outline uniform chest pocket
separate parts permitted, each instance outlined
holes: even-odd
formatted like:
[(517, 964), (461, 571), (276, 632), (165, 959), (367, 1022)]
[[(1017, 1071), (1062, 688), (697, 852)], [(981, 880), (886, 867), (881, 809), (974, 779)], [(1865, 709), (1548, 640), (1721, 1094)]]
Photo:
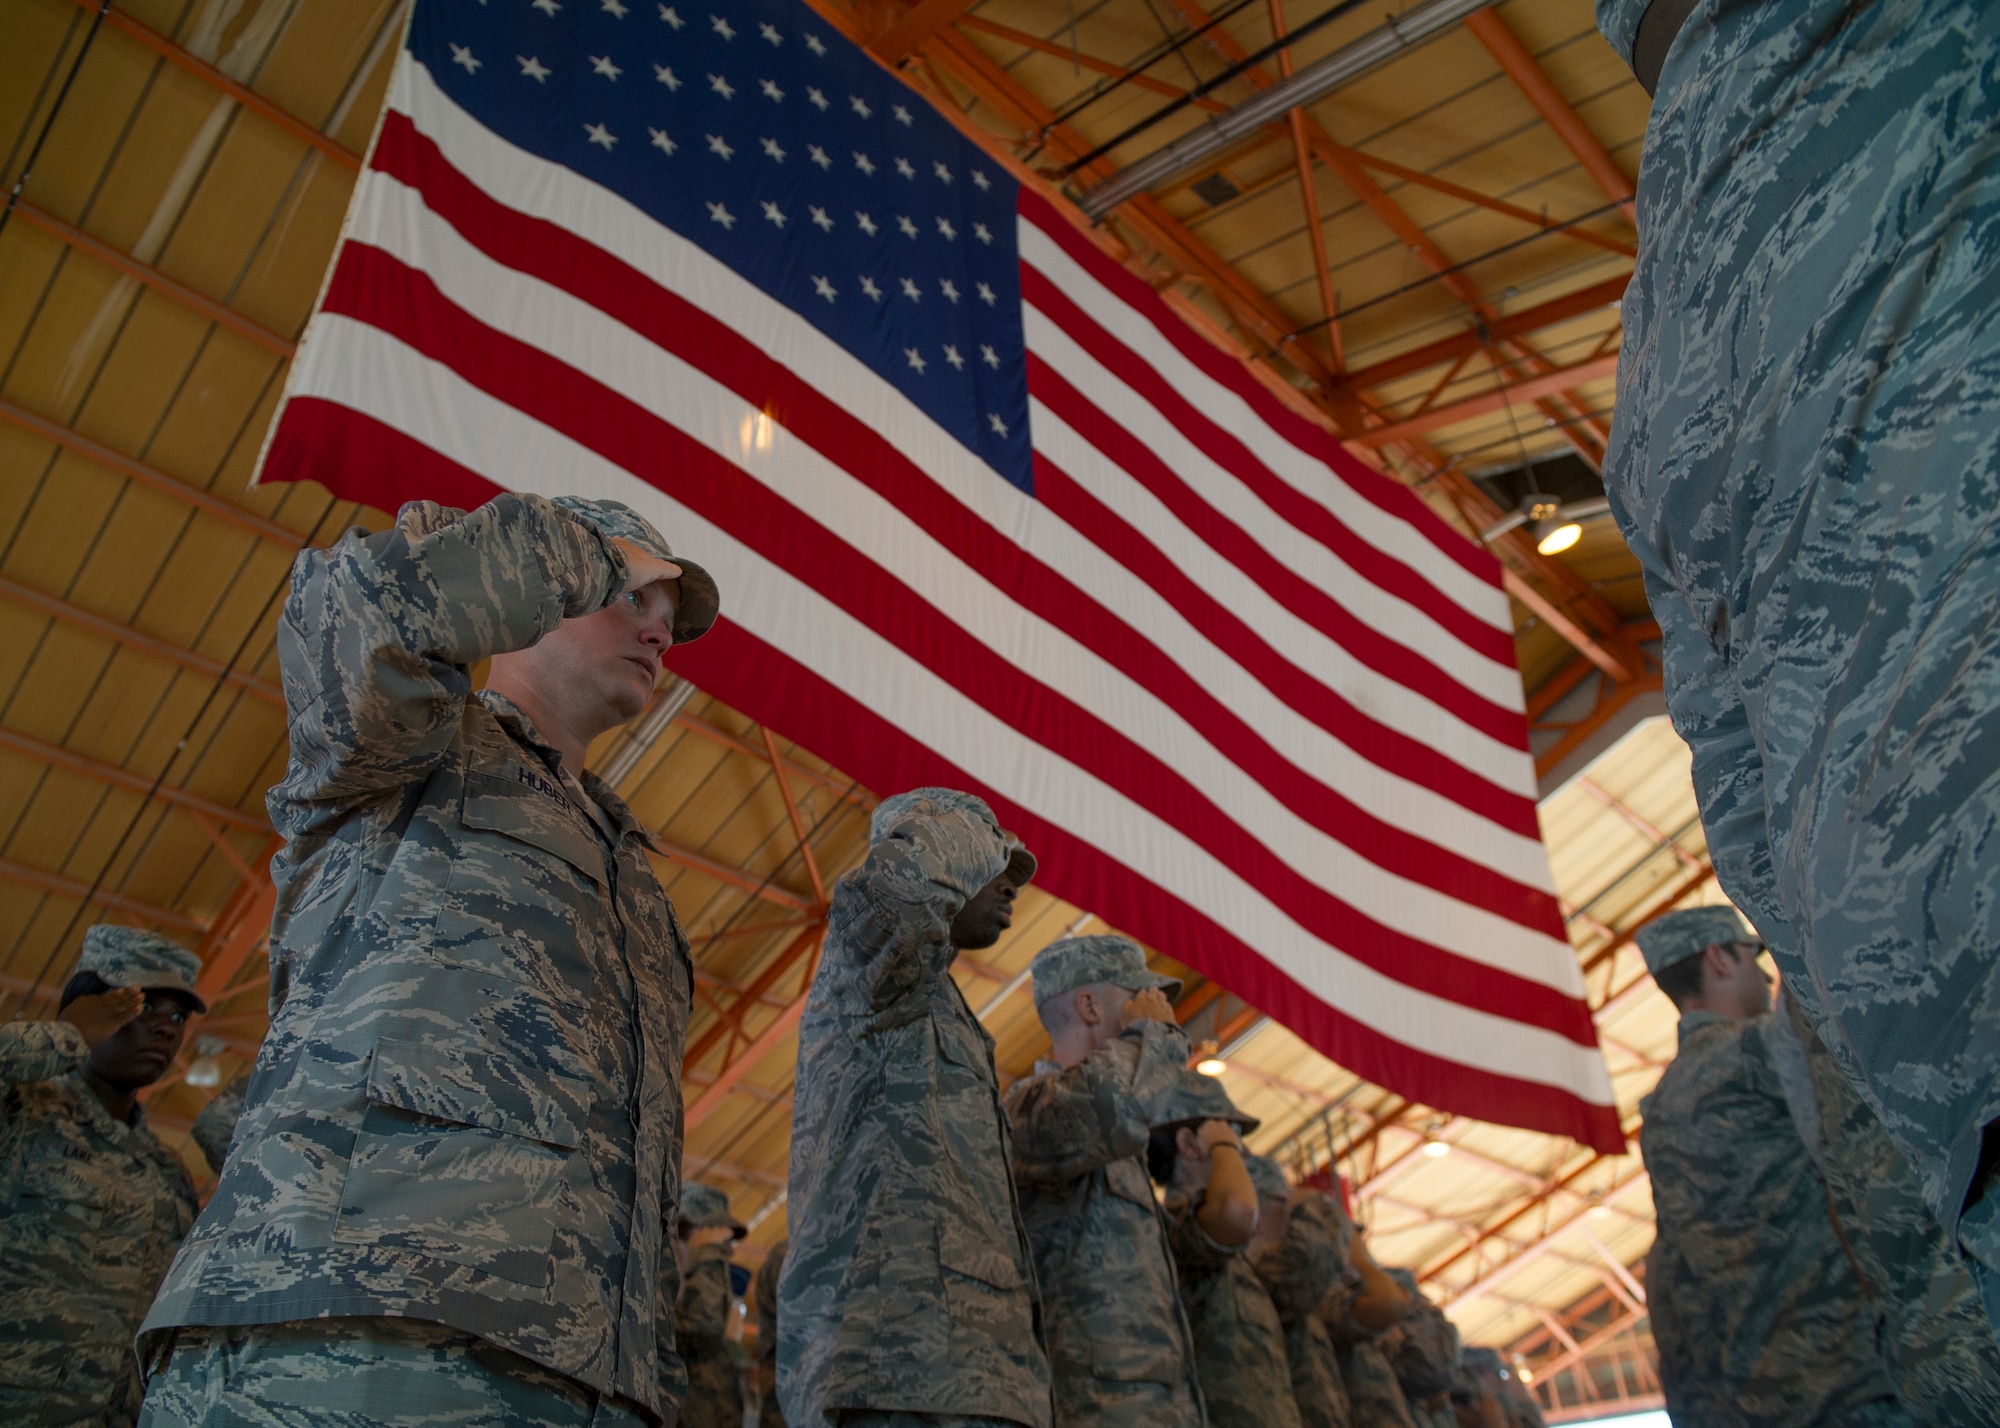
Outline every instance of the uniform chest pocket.
[(334, 1238), (341, 1242), (409, 1252), (469, 1266), (525, 1286), (546, 1286), (565, 1173), (588, 1119), (592, 1097), (591, 1083), (481, 1052), (454, 1058), (412, 1043), (379, 1041), (371, 1062), (365, 1109), (343, 1188)]
[(525, 783), (475, 771), (467, 773), (458, 842), (432, 939), (433, 956), (444, 963), (470, 967), (537, 986), (560, 999), (577, 1003), (591, 996), (597, 975), (593, 931), (604, 925), (609, 885), (604, 847), (566, 802)]
[(1157, 1203), (1146, 1171), (1135, 1158), (1116, 1162), (1105, 1168), (1106, 1187), (1113, 1196), (1144, 1208), (1149, 1212), (1153, 1211)]

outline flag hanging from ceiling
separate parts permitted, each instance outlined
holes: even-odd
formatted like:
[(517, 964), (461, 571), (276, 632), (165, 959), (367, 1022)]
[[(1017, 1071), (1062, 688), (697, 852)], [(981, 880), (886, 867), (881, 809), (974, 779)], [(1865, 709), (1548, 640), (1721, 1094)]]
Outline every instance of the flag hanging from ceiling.
[(1611, 1092), (1542, 847), (1507, 605), (1494, 561), (1272, 397), (940, 114), (799, 0), (419, 0), (334, 263), (264, 454), (263, 480), (305, 479), (388, 510), (415, 497), (473, 506), (502, 488), (615, 497), (641, 510), (717, 575), (726, 600), (719, 632), (670, 661), (705, 690), (805, 744), (881, 793), (933, 782), (978, 790), (1040, 854), (1043, 885), (1224, 984), (1351, 1070), (1427, 1105), (1622, 1149)]

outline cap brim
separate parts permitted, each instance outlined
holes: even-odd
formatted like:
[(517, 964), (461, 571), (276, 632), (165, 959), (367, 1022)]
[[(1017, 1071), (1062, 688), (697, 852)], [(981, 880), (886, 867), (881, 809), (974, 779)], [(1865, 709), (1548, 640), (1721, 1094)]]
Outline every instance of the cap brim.
[(1038, 869), (1038, 860), (1026, 847), (1016, 843), (1010, 847), (1006, 871), (1017, 889), (1026, 886), (1031, 883)]
[(719, 589), (714, 579), (704, 568), (680, 555), (669, 557), (682, 571), (678, 581), (679, 595), (674, 628), (675, 645), (689, 644), (707, 634), (719, 617), (720, 607)]
[(116, 979), (109, 977), (102, 978), (108, 985), (119, 988), (135, 988), (148, 993), (154, 992), (169, 993), (181, 998), (198, 1014), (206, 1014), (208, 1007), (204, 999), (192, 989), (175, 983), (150, 983), (145, 980), (145, 973), (119, 973)]
[(1157, 988), (1162, 990), (1170, 1001), (1178, 997), (1184, 985), (1180, 979), (1148, 970), (1118, 984), (1126, 990), (1136, 992)]

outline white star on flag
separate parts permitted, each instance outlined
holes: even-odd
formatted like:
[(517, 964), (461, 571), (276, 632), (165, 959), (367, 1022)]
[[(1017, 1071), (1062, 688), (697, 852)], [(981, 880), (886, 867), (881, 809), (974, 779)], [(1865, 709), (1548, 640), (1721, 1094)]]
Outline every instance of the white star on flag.
[(603, 147), (609, 153), (617, 141), (616, 136), (610, 133), (602, 123), (583, 125), (589, 135), (588, 143)]
[(892, 107), (893, 116), (906, 127), (913, 124), (913, 118), (909, 110), (902, 105), (898, 104)]
[(993, 431), (1003, 437), (1008, 436), (1009, 428), (997, 413), (988, 413), (988, 419)]
[(783, 37), (769, 22), (762, 22), (759, 27), (761, 36), (775, 47), (781, 45)]
[(970, 171), (974, 184), (983, 191), (989, 190), (991, 186), (990, 181), (982, 170), (976, 168)]
[(782, 102), (784, 95), (783, 91), (773, 80), (765, 79), (760, 82), (760, 90), (774, 102)]
[(872, 111), (863, 99), (857, 96), (850, 96), (850, 108), (860, 117), (864, 119), (871, 117)]
[(816, 57), (824, 57), (826, 50), (824, 43), (815, 34), (808, 32), (804, 36), (806, 45)]
[(903, 293), (913, 302), (920, 302), (921, 295), (920, 290), (912, 279), (906, 277), (900, 280)]
[(707, 206), (712, 220), (721, 225), (727, 230), (732, 229), (735, 219), (721, 202), (708, 202)]
[(786, 156), (786, 152), (776, 140), (767, 137), (760, 140), (761, 146), (764, 152), (775, 161), (782, 163)]
[(733, 99), (734, 89), (723, 76), (712, 73), (707, 76), (712, 90), (726, 100)]
[(726, 161), (730, 160), (733, 156), (734, 150), (721, 135), (710, 134), (706, 136), (710, 150)]
[(782, 229), (787, 219), (774, 201), (762, 201), (763, 216), (775, 226)]
[(995, 349), (991, 345), (981, 344), (980, 348), (982, 359), (990, 368), (997, 370), (1000, 366), (1000, 360)]
[(591, 57), (594, 72), (604, 76), (615, 82), (622, 73), (622, 69), (617, 66), (608, 55), (598, 57)]
[(816, 87), (808, 86), (807, 91), (809, 102), (822, 112), (826, 112), (830, 108), (830, 104), (821, 90)]
[(812, 222), (824, 232), (830, 232), (834, 226), (834, 222), (822, 207), (815, 205), (809, 205), (809, 210)]
[(685, 21), (678, 14), (676, 9), (672, 6), (661, 4), (659, 8), (659, 18), (677, 32), (684, 27)]
[(940, 279), (940, 287), (943, 294), (952, 304), (957, 304), (960, 298), (960, 293), (954, 282), (948, 278)]
[(867, 155), (859, 151), (854, 151), (855, 166), (867, 176), (871, 176), (875, 171), (875, 167)]
[(521, 68), (522, 75), (533, 79), (540, 83), (545, 83), (552, 70), (542, 64), (536, 56), (516, 56)]
[(998, 301), (993, 290), (987, 283), (980, 281), (975, 284), (978, 297), (990, 307), (995, 306)]
[(814, 276), (813, 281), (816, 293), (824, 298), (830, 303), (834, 302), (836, 298), (836, 290), (825, 276)]
[(609, 13), (621, 21), (628, 13), (627, 7), (618, 0), (602, 0), (601, 9), (604, 13)]
[(984, 244), (990, 245), (993, 241), (993, 237), (990, 231), (984, 223), (975, 222), (973, 229), (975, 237)]
[(532, 0), (532, 8), (540, 10), (550, 17), (555, 16), (562, 6), (556, 0)]
[(735, 36), (736, 32), (725, 19), (719, 16), (711, 15), (711, 29), (726, 41), (732, 41)]
[(677, 150), (678, 146), (663, 130), (649, 128), (652, 146), (659, 148), (670, 157)]
[(965, 365), (965, 361), (954, 345), (946, 344), (943, 349), (947, 362), (956, 370), (962, 370)]
[(484, 63), (474, 57), (469, 47), (451, 42), (452, 62), (463, 67), (468, 74), (472, 74)]
[(671, 92), (677, 91), (683, 84), (669, 67), (656, 64), (655, 68), (657, 81), (667, 86)]
[(953, 180), (953, 176), (949, 168), (941, 161), (934, 161), (933, 167), (937, 176), (943, 183), (950, 184)]
[(915, 169), (906, 158), (898, 156), (895, 160), (895, 166), (898, 172), (907, 179), (915, 180)]
[(944, 216), (938, 216), (935, 221), (938, 231), (947, 241), (955, 241), (956, 231), (949, 221)]
[(899, 229), (908, 237), (914, 239), (918, 237), (918, 231), (914, 223), (908, 216), (898, 215), (897, 222)]
[(856, 211), (857, 224), (868, 236), (874, 237), (879, 229), (870, 216), (866, 212)]
[(921, 376), (925, 370), (927, 365), (917, 349), (913, 347), (904, 349), (908, 361), (908, 365)]
[(824, 150), (815, 144), (808, 144), (808, 150), (810, 161), (825, 171), (831, 171), (831, 160)]
[(882, 296), (882, 291), (869, 276), (861, 275), (860, 282), (864, 293), (872, 300), (879, 301)]

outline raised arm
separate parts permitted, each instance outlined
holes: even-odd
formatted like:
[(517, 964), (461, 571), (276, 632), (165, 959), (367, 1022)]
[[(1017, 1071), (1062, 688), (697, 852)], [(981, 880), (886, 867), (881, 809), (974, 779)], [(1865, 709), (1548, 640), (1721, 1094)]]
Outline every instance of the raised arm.
[(1288, 1324), (1309, 1316), (1348, 1272), (1351, 1231), (1337, 1205), (1326, 1196), (1310, 1190), (1295, 1193), (1284, 1238), (1258, 1255), (1255, 1266), (1282, 1320)]
[(0, 1023), (0, 1084), (28, 1083), (49, 1080), (80, 1068), (89, 1057), (90, 1046), (81, 1030), (66, 1021), (24, 1021)]
[(1076, 1178), (1145, 1151), (1150, 1132), (1179, 1083), (1189, 1052), (1186, 1036), (1175, 1023), (1147, 1019), (1133, 1024), (1076, 1066), (1018, 1083), (1009, 1094), (1008, 1108), (1014, 1135), (1014, 1171), (1021, 1182), (1059, 1182)]
[(469, 514), (423, 501), (404, 506), (392, 528), (372, 534), (353, 530), (331, 548), (300, 553), (277, 639), (292, 734), (290, 766), (271, 802), (282, 831), (297, 831), (317, 807), (360, 798), (419, 779), (449, 747), (472, 686), (471, 666), (493, 654), (527, 648), (567, 618), (591, 613), (611, 603), (626, 582), (625, 558), (596, 531), (540, 496), (506, 492)]
[(872, 847), (863, 866), (842, 879), (832, 898), (826, 949), (819, 975), (843, 1012), (872, 1019), (872, 1030), (886, 1030), (926, 1016), (928, 1004), (955, 955), (949, 937), (951, 922), (965, 902), (1007, 867), (1005, 840), (994, 826), (969, 809), (951, 808), (933, 812), (911, 812)]

